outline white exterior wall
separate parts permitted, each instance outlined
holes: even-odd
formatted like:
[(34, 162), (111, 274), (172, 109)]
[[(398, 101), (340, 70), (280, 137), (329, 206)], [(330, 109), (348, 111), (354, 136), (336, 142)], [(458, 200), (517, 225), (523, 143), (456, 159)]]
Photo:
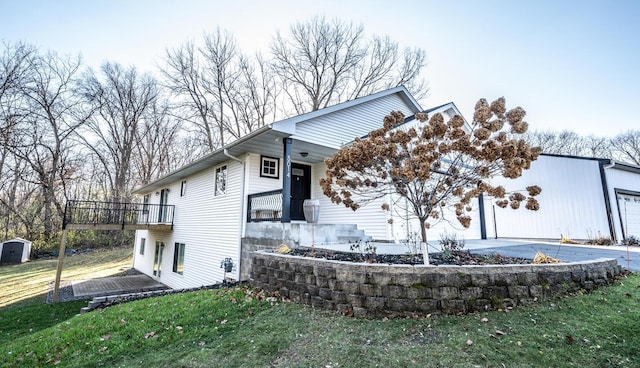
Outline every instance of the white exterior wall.
[[(162, 232), (142, 230), (136, 232), (136, 245), (135, 268), (147, 274), (152, 275), (156, 241), (162, 241), (166, 244), (163, 252), (162, 273), (159, 281), (173, 288), (187, 288), (213, 284), (223, 281), (223, 271), (220, 267), (221, 261), (227, 257), (231, 257), (235, 265), (239, 265), (239, 244), (244, 201), (241, 201), (243, 165), (235, 161), (227, 161), (227, 174), (226, 195), (214, 196), (214, 179), (216, 166), (186, 178), (187, 183), (186, 196), (180, 197), (181, 180), (169, 186), (168, 204), (175, 205), (173, 232)], [(185, 244), (184, 271), (182, 275), (172, 272), (174, 246), (176, 242)], [(147, 237), (144, 257), (139, 254), (140, 237)], [(238, 269), (225, 276), (238, 279)], [(160, 197), (152, 194), (150, 203), (158, 203)]]
[(619, 243), (623, 240), (623, 226), (629, 225), (621, 223), (620, 211), (624, 210), (619, 208), (619, 204), (615, 193), (615, 189), (622, 190), (629, 192), (635, 192), (640, 193), (640, 174), (635, 173), (614, 168), (610, 168), (605, 170), (609, 196), (611, 205), (612, 216), (616, 232), (616, 238)]
[(324, 115), (311, 120), (299, 123), (296, 127), (296, 132), (291, 138), (309, 142), (329, 147), (339, 148), (344, 144), (351, 142), (354, 138), (363, 136), (375, 129), (382, 127), (384, 117), (392, 111), (402, 111), (406, 116), (413, 115), (414, 112), (397, 93), (387, 96), (342, 110)]
[[(427, 221), (432, 223), (429, 229), (427, 229), (427, 241), (431, 244), (437, 243), (443, 234), (454, 235), (459, 239), (481, 239), (480, 224), (480, 219), (477, 200), (471, 203), (472, 211), (467, 214), (471, 217), (471, 222), (469, 228), (464, 228), (458, 221), (453, 210), (449, 208), (445, 208), (445, 220), (438, 221), (431, 219)], [(403, 199), (399, 199), (393, 209), (393, 232), (395, 241), (406, 241), (411, 234), (415, 235), (419, 240), (421, 235), (419, 222), (417, 218), (407, 213), (407, 208)]]
[(282, 189), (283, 177), (283, 159), (280, 157), (275, 157), (279, 159), (279, 174), (278, 178), (260, 177), (261, 169), (261, 164), (260, 159), (261, 155), (258, 153), (251, 153), (246, 155), (247, 175), (247, 192), (244, 194), (252, 194)]
[[(494, 178), (491, 182), (503, 184), (507, 191), (522, 190), (531, 185), (539, 185), (542, 189), (541, 195), (537, 196), (541, 208), (537, 211), (530, 211), (524, 208), (524, 201), (519, 210), (514, 210), (509, 207), (503, 209), (494, 205), (495, 199), (485, 197), (485, 216), (487, 220), (487, 238), (494, 238), (497, 229), (497, 237), (504, 238), (559, 239), (563, 236), (575, 239), (586, 239), (599, 235), (608, 236), (609, 232), (605, 203), (598, 161), (593, 160), (541, 155), (521, 177), (514, 180), (503, 178)], [(495, 210), (496, 226), (494, 227), (492, 210)]]
[(370, 236), (375, 240), (382, 240), (387, 241), (393, 239), (388, 222), (389, 213), (381, 208), (382, 204), (386, 202), (385, 198), (378, 199), (361, 207), (356, 211), (350, 209), (341, 204), (339, 205), (334, 203), (327, 197), (323, 193), (318, 181), (325, 177), (326, 167), (325, 163), (317, 163), (312, 166), (312, 199), (318, 199), (320, 203), (319, 223), (324, 224), (357, 224), (359, 229), (365, 231), (365, 234)]

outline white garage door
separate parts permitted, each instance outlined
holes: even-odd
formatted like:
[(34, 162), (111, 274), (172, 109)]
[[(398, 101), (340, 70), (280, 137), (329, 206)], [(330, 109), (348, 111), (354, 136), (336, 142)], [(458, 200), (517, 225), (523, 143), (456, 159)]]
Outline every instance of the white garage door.
[(622, 194), (618, 193), (618, 202), (623, 229), (626, 236), (633, 236), (640, 239), (640, 196), (634, 195)]

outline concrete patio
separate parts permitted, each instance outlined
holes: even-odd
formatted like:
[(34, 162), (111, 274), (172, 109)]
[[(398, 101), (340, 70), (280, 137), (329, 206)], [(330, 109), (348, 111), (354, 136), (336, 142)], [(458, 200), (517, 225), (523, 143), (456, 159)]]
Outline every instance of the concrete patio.
[(80, 298), (87, 299), (99, 296), (103, 296), (149, 291), (169, 289), (167, 286), (157, 281), (146, 275), (131, 275), (127, 276), (122, 276), (83, 280), (72, 280), (71, 285), (73, 290), (74, 298)]

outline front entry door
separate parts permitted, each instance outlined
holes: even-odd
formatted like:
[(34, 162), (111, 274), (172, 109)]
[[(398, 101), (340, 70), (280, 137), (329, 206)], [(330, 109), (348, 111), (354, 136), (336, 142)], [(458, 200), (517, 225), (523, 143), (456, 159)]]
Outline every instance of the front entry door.
[(311, 166), (296, 163), (292, 163), (291, 172), (291, 210), (290, 215), (291, 220), (305, 220), (304, 216), (303, 207), (304, 200), (311, 198)]

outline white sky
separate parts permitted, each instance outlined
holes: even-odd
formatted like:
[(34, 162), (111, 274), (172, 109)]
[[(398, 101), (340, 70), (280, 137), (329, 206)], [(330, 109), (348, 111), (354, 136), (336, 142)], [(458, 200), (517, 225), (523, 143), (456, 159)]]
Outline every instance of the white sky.
[(465, 116), (470, 117), (475, 103), (480, 96), (491, 100), (504, 95), (509, 107), (522, 106), (528, 112), (527, 119), (532, 129), (551, 130), (573, 130), (580, 134), (611, 136), (629, 129), (640, 129), (640, 125), (634, 110), (640, 102), (640, 1), (628, 0), (604, 1), (478, 1), (474, 0), (442, 1), (334, 1), (254, 1), (91, 0), (71, 1), (0, 0), (0, 39), (6, 42), (24, 41), (65, 54), (82, 54), (85, 63), (96, 68), (106, 59), (152, 72), (161, 61), (166, 47), (175, 47), (187, 40), (201, 41), (203, 32), (211, 32), (218, 26), (233, 33), (243, 51), (267, 50), (270, 40), (277, 30), (286, 32), (291, 24), (319, 15), (363, 24), (367, 33), (386, 34), (404, 46), (418, 47), (427, 51), (428, 65), (425, 73), (431, 92), (422, 108), (426, 108), (454, 101)]

